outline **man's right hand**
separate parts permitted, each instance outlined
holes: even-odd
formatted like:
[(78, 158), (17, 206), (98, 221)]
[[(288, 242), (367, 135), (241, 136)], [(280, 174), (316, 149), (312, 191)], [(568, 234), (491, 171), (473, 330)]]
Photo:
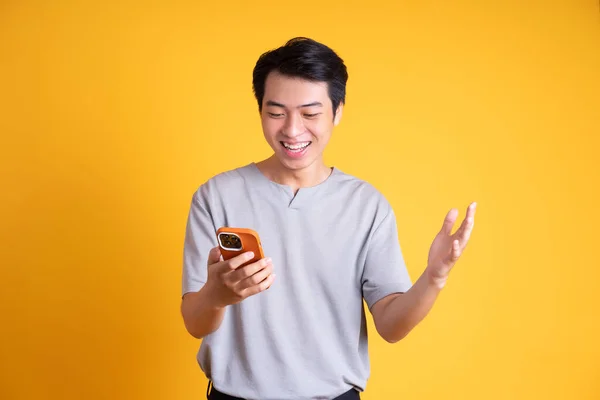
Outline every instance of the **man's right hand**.
[(273, 268), (271, 259), (267, 257), (242, 267), (242, 265), (252, 259), (254, 256), (252, 252), (243, 253), (224, 262), (221, 258), (220, 248), (216, 247), (210, 250), (207, 263), (208, 273), (207, 281), (205, 285), (210, 294), (208, 298), (215, 308), (223, 308), (229, 305), (238, 303), (245, 299), (268, 289), (274, 281), (275, 276), (272, 272)]

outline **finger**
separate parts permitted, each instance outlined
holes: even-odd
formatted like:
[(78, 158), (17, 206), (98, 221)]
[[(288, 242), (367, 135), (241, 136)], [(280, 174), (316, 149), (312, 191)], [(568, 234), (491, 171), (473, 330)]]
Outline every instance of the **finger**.
[(466, 216), (461, 223), (461, 224), (455, 233), (454, 236), (455, 237), (461, 238), (463, 234), (468, 223)]
[(243, 290), (257, 285), (267, 278), (272, 272), (273, 268), (272, 264), (269, 264), (251, 276), (246, 278), (242, 280), (238, 283), (238, 289)]
[(251, 252), (245, 252), (226, 261), (223, 268), (225, 272), (229, 271), (233, 271), (252, 259), (254, 257), (254, 253), (250, 251)]
[(459, 238), (462, 239), (463, 236), (466, 230), (470, 228), (472, 225), (474, 220), (476, 204), (477, 203), (473, 202), (467, 208), (466, 215), (461, 224), (455, 235)]
[(454, 240), (453, 242), (451, 254), (451, 262), (452, 264), (456, 262), (459, 258), (461, 253), (460, 248), (460, 244), (458, 240)]
[(458, 215), (458, 210), (454, 208), (453, 207), (447, 214), (444, 220), (444, 222), (442, 228), (442, 232), (448, 235), (452, 234), (451, 233), (457, 217)]
[(217, 263), (222, 260), (221, 259), (221, 253), (219, 247), (215, 247), (210, 250), (210, 251), (208, 255), (207, 265), (211, 265)]
[(269, 276), (259, 283), (246, 289), (242, 292), (244, 297), (245, 298), (246, 298), (264, 291), (270, 288), (275, 279), (276, 275), (274, 274), (270, 274)]
[(477, 202), (472, 202), (469, 206), (467, 212), (469, 216), (474, 218), (477, 206)]
[(252, 276), (258, 272), (262, 270), (268, 266), (272, 263), (271, 259), (267, 257), (253, 263), (237, 269), (229, 274), (228, 279), (233, 283), (237, 283), (247, 278)]
[(469, 238), (474, 225), (474, 221), (476, 208), (476, 202), (474, 202), (469, 205), (467, 209), (466, 216), (461, 227), (457, 233), (461, 244), (465, 245)]
[(462, 233), (461, 238), (460, 236), (461, 249), (465, 248), (469, 240), (474, 226), (474, 222), (472, 217), (468, 217), (470, 218), (467, 218), (467, 225), (463, 232)]

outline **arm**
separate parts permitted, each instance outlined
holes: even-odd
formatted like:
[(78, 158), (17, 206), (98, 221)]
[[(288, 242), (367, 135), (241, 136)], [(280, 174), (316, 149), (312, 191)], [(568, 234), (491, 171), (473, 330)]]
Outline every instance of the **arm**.
[(243, 265), (255, 256), (250, 252), (246, 252), (226, 261), (221, 261), (221, 254), (217, 246), (209, 252), (207, 270), (208, 279), (199, 291), (186, 293), (183, 297), (181, 304), (181, 312), (187, 331), (196, 338), (200, 339), (217, 330), (223, 321), (226, 306), (241, 302), (248, 297), (268, 289), (276, 276), (272, 272), (272, 265), (269, 258), (264, 258), (251, 264)]
[(200, 291), (187, 293), (183, 297), (181, 305), (181, 311), (186, 329), (193, 337), (200, 339), (217, 330), (222, 322), (224, 316), (225, 308), (215, 305), (210, 299), (215, 297), (210, 295), (210, 288), (205, 285)]
[(389, 295), (374, 304), (371, 310), (376, 328), (381, 337), (390, 343), (394, 343), (402, 339), (419, 323), (425, 318), (433, 306), (441, 289), (433, 283), (425, 272), (406, 293), (397, 293)]
[(375, 303), (371, 309), (377, 331), (386, 341), (393, 343), (402, 339), (419, 323), (425, 318), (432, 308), (438, 296), (445, 284), (451, 270), (464, 250), (469, 239), (474, 225), (474, 217), (476, 204), (472, 203), (467, 210), (466, 216), (456, 233), (451, 234), (458, 212), (455, 208), (449, 211), (445, 219), (441, 230), (434, 239), (429, 252), (428, 266), (414, 285), (405, 293), (396, 293), (388, 295)]

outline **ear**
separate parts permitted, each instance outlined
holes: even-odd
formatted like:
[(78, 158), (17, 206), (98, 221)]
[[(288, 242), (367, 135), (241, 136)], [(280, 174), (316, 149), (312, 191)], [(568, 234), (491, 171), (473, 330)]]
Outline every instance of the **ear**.
[(343, 109), (343, 103), (340, 103), (337, 109), (334, 120), (334, 126), (337, 126), (340, 122), (342, 117)]

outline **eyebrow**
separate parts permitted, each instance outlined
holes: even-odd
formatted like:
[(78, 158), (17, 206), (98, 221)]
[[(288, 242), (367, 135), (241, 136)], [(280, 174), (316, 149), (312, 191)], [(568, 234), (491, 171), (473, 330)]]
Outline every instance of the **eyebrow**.
[[(316, 106), (321, 107), (324, 105), (321, 103), (316, 101), (311, 103), (305, 104), (298, 106), (298, 108), (312, 107)], [(273, 106), (277, 107), (286, 108), (287, 107), (283, 104), (270, 100), (269, 99), (266, 103), (267, 106)]]

